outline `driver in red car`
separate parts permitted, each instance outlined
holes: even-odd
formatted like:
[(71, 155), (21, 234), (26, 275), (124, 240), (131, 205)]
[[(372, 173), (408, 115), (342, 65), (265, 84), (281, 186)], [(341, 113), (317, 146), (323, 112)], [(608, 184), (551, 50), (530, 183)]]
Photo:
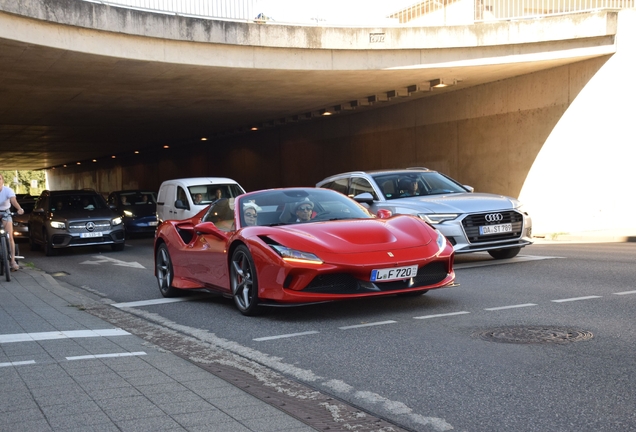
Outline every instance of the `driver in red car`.
[(297, 218), (296, 222), (306, 222), (310, 221), (313, 215), (313, 210), (314, 206), (313, 202), (308, 200), (304, 200), (296, 204), (295, 213)]

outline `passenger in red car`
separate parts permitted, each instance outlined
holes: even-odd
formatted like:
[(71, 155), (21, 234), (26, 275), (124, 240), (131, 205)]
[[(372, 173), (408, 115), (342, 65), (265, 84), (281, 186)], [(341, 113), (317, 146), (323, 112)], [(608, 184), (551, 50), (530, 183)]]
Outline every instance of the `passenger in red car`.
[(296, 222), (306, 222), (310, 221), (313, 213), (314, 204), (310, 201), (306, 200), (307, 201), (302, 201), (296, 204), (295, 213), (297, 217)]
[(258, 210), (260, 210), (260, 207), (253, 203), (249, 202), (244, 205), (244, 213), (243, 213), (246, 226), (256, 226), (257, 224)]

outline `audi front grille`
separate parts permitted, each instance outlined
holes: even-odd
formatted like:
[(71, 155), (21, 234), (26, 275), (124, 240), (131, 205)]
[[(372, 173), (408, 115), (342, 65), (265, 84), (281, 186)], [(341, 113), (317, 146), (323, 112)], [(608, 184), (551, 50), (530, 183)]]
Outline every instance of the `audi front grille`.
[[(502, 211), (498, 212), (491, 212), (469, 215), (461, 221), (468, 240), (471, 243), (480, 243), (505, 240), (516, 239), (521, 237), (523, 229), (523, 215), (515, 211)], [(479, 226), (488, 226), (505, 224), (510, 223), (513, 231), (496, 234), (480, 234)], [(494, 217), (491, 215), (502, 215)], [(488, 222), (487, 218), (493, 220)]]

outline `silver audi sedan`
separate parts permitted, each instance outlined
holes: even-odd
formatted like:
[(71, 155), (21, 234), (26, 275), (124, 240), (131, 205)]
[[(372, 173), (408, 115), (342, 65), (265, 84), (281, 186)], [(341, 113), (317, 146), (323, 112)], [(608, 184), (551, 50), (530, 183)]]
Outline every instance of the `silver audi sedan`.
[(521, 202), (511, 197), (487, 193), (474, 193), (472, 187), (464, 185), (441, 173), (424, 168), (409, 168), (400, 170), (358, 171), (339, 174), (327, 178), (317, 183), (317, 187), (333, 189), (369, 206), (370, 210), (375, 214), (382, 210), (389, 211), (393, 214), (409, 214), (417, 216), (428, 222), (446, 236), (453, 246), (456, 253), (467, 253), (481, 251), (487, 251), (494, 259), (503, 259), (515, 257), (523, 247), (532, 244), (532, 219), (523, 209)]

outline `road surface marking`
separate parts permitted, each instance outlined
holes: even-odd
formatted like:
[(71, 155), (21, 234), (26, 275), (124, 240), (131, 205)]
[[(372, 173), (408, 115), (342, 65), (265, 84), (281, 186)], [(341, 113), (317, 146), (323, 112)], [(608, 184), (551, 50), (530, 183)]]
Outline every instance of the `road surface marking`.
[(307, 335), (320, 333), (317, 331), (309, 331), (307, 332), (295, 333), (266, 337), (256, 338), (252, 340), (257, 341), (264, 341), (278, 339), (285, 338), (289, 338), (298, 336), (302, 336)]
[(466, 311), (462, 311), (460, 312), (456, 312), (444, 314), (428, 315), (426, 316), (414, 317), (414, 319), (425, 319), (441, 317), (453, 316), (456, 315), (468, 314), (471, 312)]
[(591, 299), (600, 298), (603, 296), (584, 296), (586, 297), (581, 297), (564, 299), (554, 300), (550, 300), (553, 302), (557, 302), (557, 303), (574, 301)]
[(51, 340), (73, 338), (100, 337), (123, 336), (131, 334), (121, 329), (102, 329), (100, 330), (89, 330), (67, 331), (44, 332), (38, 333), (30, 333), (12, 334), (0, 335), (0, 343), (6, 343), (32, 341)]
[(137, 262), (127, 262), (108, 257), (109, 256), (92, 256), (97, 259), (94, 261), (88, 260), (80, 263), (80, 264), (97, 265), (104, 263), (110, 263), (117, 266), (121, 266), (128, 267), (145, 269), (145, 267)]
[(111, 304), (111, 306), (119, 308), (130, 307), (134, 307), (154, 305), (171, 303), (188, 301), (201, 299), (207, 296), (188, 296), (190, 297), (169, 298), (157, 299), (140, 301), (119, 303)]
[(126, 353), (114, 353), (108, 354), (88, 355), (78, 356), (66, 357), (66, 360), (72, 361), (73, 360), (93, 359), (102, 358), (127, 357), (128, 356), (141, 356), (147, 354), (144, 352), (130, 352)]
[(484, 310), (491, 311), (503, 310), (507, 309), (520, 308), (533, 306), (537, 306), (537, 304), (527, 303), (529, 304), (523, 304), (506, 306), (489, 308), (484, 309)]
[(614, 293), (612, 294), (619, 295), (623, 295), (636, 294), (636, 290), (634, 291), (627, 291)]
[(565, 258), (564, 257), (550, 256), (538, 256), (524, 255), (520, 255), (510, 259), (491, 260), (478, 262), (470, 262), (464, 263), (454, 264), (453, 269), (462, 269), (480, 267), (513, 263), (532, 261), (540, 260), (555, 259)]
[(35, 360), (31, 360), (27, 361), (11, 362), (4, 363), (0, 363), (0, 367), (6, 367), (24, 365), (31, 364), (35, 364)]
[(374, 326), (388, 324), (396, 323), (398, 321), (388, 320), (386, 321), (371, 323), (357, 325), (353, 325), (349, 326), (339, 327), (339, 329), (343, 330), (359, 328), (364, 327)]

